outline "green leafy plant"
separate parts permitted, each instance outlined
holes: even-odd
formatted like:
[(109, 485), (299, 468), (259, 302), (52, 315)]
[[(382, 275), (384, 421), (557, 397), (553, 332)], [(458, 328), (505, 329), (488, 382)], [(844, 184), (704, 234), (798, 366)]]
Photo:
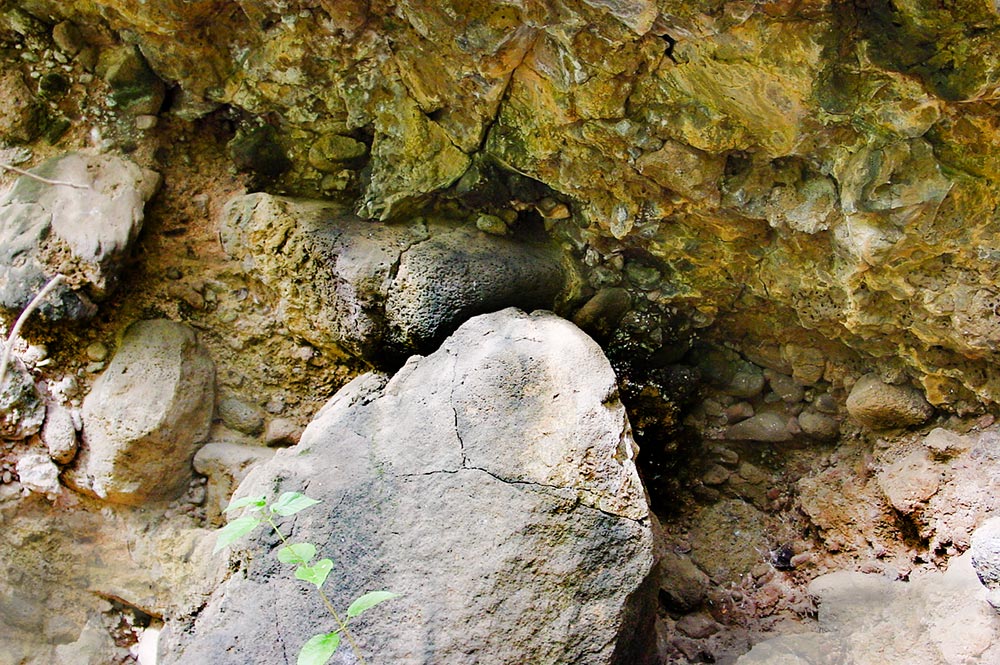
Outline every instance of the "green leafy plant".
[(318, 551), (315, 545), (308, 542), (290, 543), (275, 522), (275, 516), (288, 517), (315, 505), (320, 502), (297, 492), (285, 492), (269, 505), (264, 496), (248, 497), (232, 500), (225, 510), (226, 514), (243, 508), (248, 513), (230, 522), (218, 532), (214, 553), (216, 553), (265, 524), (271, 527), (282, 543), (277, 552), (277, 558), (282, 563), (295, 565), (295, 578), (314, 585), (325, 607), (335, 621), (336, 627), (333, 631), (314, 635), (301, 647), (297, 660), (297, 665), (325, 665), (337, 650), (342, 639), (346, 639), (359, 662), (364, 665), (365, 661), (349, 628), (351, 622), (369, 609), (385, 601), (399, 596), (389, 591), (375, 591), (363, 594), (350, 604), (343, 618), (335, 609), (322, 587), (333, 568), (332, 559), (324, 558), (314, 561)]

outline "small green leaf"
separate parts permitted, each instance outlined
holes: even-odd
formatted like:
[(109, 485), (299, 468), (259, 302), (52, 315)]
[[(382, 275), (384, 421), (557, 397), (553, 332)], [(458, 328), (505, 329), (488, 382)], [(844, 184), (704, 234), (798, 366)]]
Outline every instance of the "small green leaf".
[(333, 632), (329, 633), (316, 635), (309, 639), (303, 646), (299, 653), (296, 663), (299, 665), (325, 665), (332, 656), (338, 647), (341, 639), (339, 632)]
[(234, 520), (218, 531), (216, 544), (212, 554), (219, 552), (219, 551), (252, 531), (261, 523), (261, 520), (252, 516), (245, 516)]
[(246, 496), (241, 499), (233, 499), (226, 508), (221, 512), (228, 513), (241, 508), (252, 505), (254, 510), (258, 510), (264, 507), (265, 502), (263, 496)]
[(306, 565), (316, 555), (317, 549), (312, 543), (297, 543), (281, 547), (277, 553), (277, 557), (282, 563), (291, 564), (299, 564)]
[(301, 565), (296, 569), (295, 574), (296, 578), (312, 583), (318, 588), (322, 586), (333, 567), (333, 563), (330, 559), (326, 558), (318, 561), (312, 566)]
[(271, 512), (284, 516), (289, 516), (301, 511), (320, 502), (310, 498), (298, 492), (285, 492), (270, 507)]
[(347, 615), (348, 619), (357, 617), (367, 610), (385, 601), (399, 597), (399, 594), (386, 591), (374, 591), (365, 594), (356, 599), (349, 607), (347, 611)]

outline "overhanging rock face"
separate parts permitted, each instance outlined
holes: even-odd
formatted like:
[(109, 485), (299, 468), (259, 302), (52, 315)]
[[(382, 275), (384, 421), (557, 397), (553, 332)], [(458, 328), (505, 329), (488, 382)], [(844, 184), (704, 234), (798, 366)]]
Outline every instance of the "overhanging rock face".
[[(336, 564), (324, 588), (338, 609), (369, 590), (387, 589), (403, 595), (367, 613), (355, 629), (366, 658), (373, 663), (644, 663), (652, 650), (655, 587), (649, 583), (654, 564), (652, 519), (634, 463), (636, 450), (611, 368), (598, 346), (573, 325), (549, 313), (528, 314), (512, 309), (470, 319), (430, 357), (412, 359), (391, 379), (375, 373), (359, 377), (334, 397), (306, 430), (300, 443), (254, 470), (237, 491), (237, 496), (301, 491), (323, 503), (283, 522), (293, 542), (312, 541)], [(312, 635), (333, 629), (318, 597), (275, 559), (278, 542), (272, 534), (260, 534), (233, 553), (234, 571), (191, 625), (173, 624), (164, 645), (166, 663), (267, 664), (293, 662), (301, 645)], [(346, 646), (335, 662), (354, 662)]]
[(447, 220), (421, 219), (387, 225), (362, 220), (337, 203), (285, 198), (259, 193), (233, 198), (221, 218), (222, 241), (227, 253), (240, 260), (247, 271), (274, 293), (276, 311), (291, 331), (320, 348), (335, 348), (370, 361), (401, 360), (413, 353), (428, 353), (469, 317), (508, 307), (553, 309), (573, 280), (555, 245), (547, 242), (520, 241), (491, 235)]

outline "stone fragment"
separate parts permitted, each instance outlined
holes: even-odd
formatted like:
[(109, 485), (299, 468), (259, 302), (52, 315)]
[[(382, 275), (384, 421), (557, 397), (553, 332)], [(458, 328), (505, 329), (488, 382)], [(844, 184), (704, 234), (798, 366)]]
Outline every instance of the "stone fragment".
[(803, 385), (810, 386), (815, 384), (821, 380), (825, 371), (826, 363), (826, 357), (819, 349), (791, 344), (782, 347), (782, 356), (792, 365), (792, 377)]
[(765, 383), (763, 374), (759, 372), (740, 371), (735, 374), (724, 388), (724, 392), (735, 397), (742, 398), (753, 398), (760, 394), (763, 390)]
[(58, 496), (61, 488), (59, 484), (59, 469), (48, 456), (40, 453), (29, 453), (17, 458), (17, 476), (22, 486), (37, 494), (43, 494), (47, 499), (54, 500)]
[(728, 427), (725, 433), (725, 438), (732, 440), (744, 440), (764, 442), (779, 442), (792, 440), (793, 436), (789, 428), (789, 418), (772, 412), (764, 412), (756, 415)]
[(751, 402), (740, 401), (725, 408), (724, 413), (727, 424), (734, 424), (745, 420), (755, 415), (755, 411)]
[(263, 437), (265, 445), (272, 447), (283, 447), (297, 444), (300, 439), (302, 432), (302, 428), (293, 420), (286, 418), (274, 418), (267, 423)]
[(61, 51), (71, 56), (75, 55), (81, 51), (86, 44), (82, 34), (77, 26), (70, 21), (61, 21), (54, 26), (52, 30), (52, 37), (55, 44)]
[[(24, 439), (38, 432), (41, 428), (45, 418), (46, 407), (31, 375), (20, 360), (12, 355), (0, 389), (0, 438), (18, 440)], [(3, 344), (0, 342), (0, 357), (3, 353)]]
[(482, 214), (476, 218), (476, 226), (479, 230), (492, 235), (501, 236), (507, 235), (509, 231), (507, 224), (500, 218), (494, 215)]
[(702, 639), (709, 637), (719, 631), (720, 627), (710, 616), (700, 613), (686, 615), (677, 621), (675, 625), (677, 630), (691, 638)]
[(793, 404), (800, 402), (804, 399), (804, 390), (802, 386), (791, 377), (766, 368), (764, 375), (773, 391), (786, 403)]
[(67, 464), (72, 461), (78, 450), (78, 441), (77, 432), (72, 414), (69, 409), (57, 402), (53, 402), (48, 405), (45, 421), (41, 433), (41, 437), (47, 448), (49, 455), (53, 461), (59, 464)]
[(0, 95), (6, 101), (0, 113), (0, 137), (11, 143), (28, 143), (38, 136), (41, 131), (42, 112), (37, 101), (25, 82), (19, 71), (11, 69), (0, 74)]
[(940, 458), (946, 458), (955, 456), (967, 451), (973, 446), (973, 442), (968, 436), (964, 436), (952, 431), (941, 428), (933, 428), (924, 438), (923, 442), (925, 447), (930, 451), (933, 456)]
[(815, 410), (808, 409), (799, 414), (797, 418), (799, 426), (803, 433), (811, 437), (822, 440), (833, 440), (839, 435), (840, 423), (833, 417)]
[(663, 553), (661, 561), (661, 568), (659, 584), (661, 597), (664, 597), (668, 607), (673, 610), (683, 612), (694, 610), (699, 607), (704, 600), (710, 584), (710, 579), (689, 557), (671, 552)]
[(366, 223), (335, 203), (297, 201), (259, 193), (234, 199), (227, 207), (220, 226), (224, 248), (278, 296), (277, 312), (291, 331), (318, 348), (348, 353), (391, 366), (413, 353), (428, 353), (469, 317), (508, 306), (553, 309), (573, 280), (562, 264), (558, 249), (549, 244), (488, 235), (461, 224), (415, 221), (390, 225)]
[(847, 410), (853, 418), (862, 424), (875, 429), (882, 429), (918, 425), (928, 420), (933, 413), (933, 409), (918, 390), (912, 387), (886, 384), (874, 372), (860, 378), (853, 387), (846, 401)]
[(367, 153), (367, 145), (350, 137), (336, 134), (327, 134), (319, 138), (310, 148), (308, 158), (310, 165), (320, 171), (328, 173), (336, 173), (343, 169), (345, 164), (364, 157)]
[(702, 475), (702, 481), (705, 485), (712, 486), (720, 485), (726, 482), (730, 475), (730, 471), (721, 465), (713, 464)]
[(137, 322), (128, 328), (109, 366), (97, 380), (83, 403), (83, 447), (66, 479), (77, 489), (110, 502), (136, 505), (144, 502), (177, 498), (187, 487), (191, 476), (191, 461), (198, 446), (208, 435), (214, 403), (214, 366), (206, 350), (198, 344), (194, 331), (186, 325), (160, 319)]
[(610, 287), (601, 289), (589, 299), (573, 318), (574, 323), (589, 334), (600, 340), (606, 339), (616, 328), (622, 318), (631, 306), (631, 296), (626, 289), (618, 287)]
[(253, 436), (260, 434), (264, 427), (264, 414), (262, 409), (235, 396), (229, 395), (219, 400), (217, 407), (217, 412), (219, 417), (227, 427), (236, 431)]
[(878, 483), (889, 502), (896, 510), (904, 514), (909, 514), (915, 511), (921, 503), (925, 502), (938, 491), (941, 480), (941, 471), (931, 459), (926, 449), (919, 449), (885, 468), (877, 476)]
[(133, 115), (156, 115), (162, 106), (166, 95), (166, 88), (163, 82), (152, 70), (138, 49), (132, 45), (123, 45), (102, 51), (97, 64), (96, 72), (111, 88), (109, 100), (121, 112)]
[(274, 450), (258, 446), (253, 446), (224, 442), (209, 442), (200, 447), (193, 459), (193, 467), (196, 472), (208, 477), (206, 504), (207, 519), (213, 523), (218, 523), (236, 487), (247, 475), (254, 465), (270, 459), (274, 455)]
[(124, 262), (142, 227), (145, 203), (152, 197), (160, 183), (159, 175), (111, 154), (71, 153), (48, 160), (31, 171), (39, 176), (75, 184), (80, 187), (46, 184), (24, 176), (18, 178), (13, 187), (0, 197), (0, 307), (21, 311), (47, 281), (59, 273), (67, 277), (40, 308), (41, 315), (51, 320), (88, 318), (96, 312), (94, 301), (103, 300), (115, 286)]
[[(366, 657), (392, 663), (540, 662), (647, 663), (653, 654), (655, 599), (653, 540), (649, 510), (634, 462), (635, 451), (612, 369), (598, 346), (570, 323), (548, 313), (524, 314), (510, 309), (468, 320), (434, 355), (413, 358), (390, 380), (375, 374), (363, 375), (343, 388), (318, 414), (296, 447), (278, 451), (272, 460), (255, 468), (239, 487), (236, 497), (304, 489), (322, 503), (284, 523), (290, 538), (330, 544), (338, 572), (327, 580), (324, 591), (338, 607), (363, 590), (386, 588), (403, 595), (372, 610), (364, 628)], [(327, 621), (309, 609), (315, 601), (294, 585), (274, 583), (288, 573), (273, 560), (273, 537), (262, 533), (234, 546), (246, 566), (218, 589), (191, 626), (171, 625), (165, 663), (261, 664), (280, 662)]]

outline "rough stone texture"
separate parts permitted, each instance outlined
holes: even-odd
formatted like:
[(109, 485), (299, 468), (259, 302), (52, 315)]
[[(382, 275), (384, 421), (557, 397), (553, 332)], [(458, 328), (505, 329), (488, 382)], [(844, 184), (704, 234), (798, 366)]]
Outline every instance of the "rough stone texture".
[(29, 490), (53, 500), (57, 497), (61, 489), (59, 481), (59, 469), (48, 455), (39, 453), (27, 453), (19, 458), (16, 467), (20, 484)]
[[(633, 460), (636, 451), (610, 366), (597, 345), (568, 322), (546, 313), (529, 315), (510, 309), (469, 320), (430, 357), (412, 359), (390, 380), (370, 373), (354, 380), (326, 405), (294, 448), (282, 450), (248, 476), (236, 495), (302, 490), (324, 503), (284, 523), (293, 540), (315, 540), (338, 564), (325, 589), (337, 606), (372, 588), (386, 588), (404, 595), (373, 610), (357, 628), (367, 659), (397, 663), (521, 663), (528, 662), (643, 663), (650, 654), (655, 593), (651, 518)], [(267, 552), (276, 544), (266, 534), (238, 547), (236, 555), (247, 567), (222, 585), (193, 627), (173, 626), (180, 643), (166, 650), (166, 663), (286, 663), (323, 620), (312, 594), (305, 594)]]
[(35, 497), (13, 500), (8, 492), (0, 490), (0, 514), (4, 527), (4, 544), (0, 553), (0, 663), (23, 665), (108, 665), (128, 657), (128, 648), (116, 648), (106, 626), (115, 620), (109, 598), (154, 616), (175, 616), (191, 613), (201, 606), (225, 567), (225, 559), (211, 555), (211, 534), (185, 520), (169, 521), (156, 512), (113, 509), (87, 501), (74, 502), (72, 493), (63, 492), (57, 512), (46, 500)]
[(933, 414), (933, 409), (919, 391), (911, 387), (886, 384), (877, 375), (869, 374), (862, 377), (856, 382), (849, 395), (846, 403), (847, 409), (852, 417), (863, 424), (876, 429), (913, 426), (925, 422)]
[(42, 439), (52, 460), (59, 464), (68, 464), (76, 455), (79, 443), (71, 411), (59, 402), (53, 402), (48, 405), (45, 421), (41, 433)]
[(403, 359), (412, 352), (428, 353), (468, 317), (509, 306), (552, 309), (571, 282), (553, 246), (492, 236), (442, 220), (422, 220), (392, 225), (374, 224), (359, 219), (337, 204), (300, 201), (260, 194), (234, 198), (222, 218), (222, 239), (227, 252), (242, 261), (247, 271), (277, 293), (276, 309), (290, 330), (319, 348), (337, 348), (369, 360)]
[(931, 459), (927, 450), (919, 449), (883, 469), (877, 476), (879, 485), (892, 506), (898, 511), (904, 514), (909, 514), (915, 511), (921, 503), (926, 501), (938, 491), (941, 481), (942, 471)]
[(94, 384), (83, 404), (83, 447), (67, 479), (75, 488), (111, 502), (131, 504), (174, 498), (186, 488), (191, 475), (191, 461), (199, 444), (207, 437), (212, 416), (214, 395), (214, 366), (206, 351), (199, 345), (193, 330), (185, 325), (162, 319), (137, 322), (128, 328), (110, 365)]
[[(19, 440), (24, 439), (36, 433), (41, 429), (46, 413), (46, 406), (37, 388), (31, 375), (25, 368), (23, 363), (12, 354), (3, 382), (0, 386), (0, 438)], [(0, 344), (0, 356), (3, 352), (3, 344)]]
[(40, 309), (41, 314), (51, 320), (87, 318), (97, 311), (94, 303), (104, 299), (116, 284), (124, 259), (142, 228), (145, 205), (159, 186), (159, 176), (118, 156), (77, 152), (54, 158), (33, 169), (32, 173), (50, 179), (74, 183), (81, 187), (46, 184), (22, 175), (0, 199), (0, 307), (21, 311), (48, 280), (61, 272), (67, 278)]
[(996, 607), (1000, 606), (1000, 517), (994, 517), (987, 520), (973, 532), (970, 547), (971, 562), (980, 581), (990, 592), (991, 603)]
[(995, 367), (999, 339), (995, 209), (1000, 173), (993, 99), (1000, 62), (993, 38), (1000, 19), (987, 3), (932, 9), (918, 2), (850, 6), (821, 0), (778, 6), (569, 0), (555, 8), (539, 0), (509, 3), (409, 0), (404, 3), (200, 0), (141, 3), (134, 0), (26, 0), (18, 4), (52, 23), (70, 15), (80, 25), (102, 23), (134, 42), (159, 77), (176, 85), (176, 112), (190, 118), (225, 103), (259, 117), (281, 118), (282, 139), (290, 145), (288, 191), (316, 196), (330, 164), (314, 146), (331, 135), (363, 142), (360, 208), (366, 216), (397, 217), (425, 196), (451, 187), (483, 159), (541, 182), (572, 203), (572, 220), (557, 227), (606, 266), (636, 244), (661, 259), (667, 304), (692, 307), (700, 321), (717, 321), (729, 329), (765, 330), (810, 349), (832, 339), (874, 359), (896, 354), (935, 404), (960, 410), (977, 400), (1000, 401), (1000, 373), (979, 371), (982, 363)]
[(733, 440), (745, 440), (765, 442), (777, 442), (788, 441), (793, 438), (792, 433), (789, 428), (789, 419), (777, 413), (766, 412), (752, 416), (727, 428), (725, 438)]
[(892, 581), (884, 577), (843, 571), (820, 576), (809, 585), (810, 593), (819, 599), (819, 632), (764, 641), (737, 661), (738, 665), (759, 665), (781, 663), (792, 665), (820, 665), (846, 663), (857, 665), (943, 665), (996, 662), (1000, 655), (1000, 618), (985, 600), (986, 592), (978, 582), (967, 554), (952, 560), (946, 573), (931, 573), (907, 583)]
[(272, 450), (262, 447), (223, 442), (209, 442), (200, 447), (193, 459), (193, 468), (200, 474), (208, 477), (206, 503), (206, 516), (210, 523), (220, 523), (223, 509), (228, 505), (229, 500), (237, 486), (247, 475), (255, 464), (268, 460), (273, 454)]

